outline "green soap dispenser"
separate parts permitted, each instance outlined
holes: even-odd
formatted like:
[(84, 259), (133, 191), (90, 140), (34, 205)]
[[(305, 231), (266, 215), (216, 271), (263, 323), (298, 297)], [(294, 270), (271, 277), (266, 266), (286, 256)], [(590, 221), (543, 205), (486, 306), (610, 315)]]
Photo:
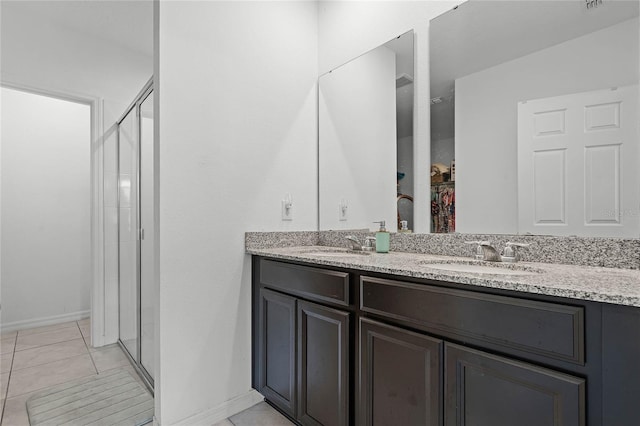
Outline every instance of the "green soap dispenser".
[(380, 227), (375, 237), (376, 239), (376, 252), (381, 253), (388, 253), (390, 245), (390, 233), (386, 230), (385, 225), (385, 221), (379, 221), (373, 223), (379, 223)]

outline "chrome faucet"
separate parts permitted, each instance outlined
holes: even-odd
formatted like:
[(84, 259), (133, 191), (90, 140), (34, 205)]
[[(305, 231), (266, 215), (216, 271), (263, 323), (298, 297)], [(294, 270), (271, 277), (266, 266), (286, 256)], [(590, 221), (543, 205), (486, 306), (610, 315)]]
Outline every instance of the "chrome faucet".
[(487, 241), (469, 241), (465, 244), (472, 244), (477, 245), (476, 250), (475, 259), (493, 262), (498, 262), (502, 261), (501, 257), (498, 251)]
[(360, 251), (362, 250), (362, 246), (358, 240), (353, 236), (346, 236), (345, 239), (351, 243), (351, 248), (355, 251)]
[(375, 244), (376, 238), (370, 236), (366, 237), (363, 245), (353, 236), (346, 236), (345, 239), (349, 241), (351, 245), (352, 250), (357, 251), (375, 251)]
[(476, 250), (475, 259), (492, 262), (504, 262), (513, 263), (517, 261), (518, 259), (516, 248), (519, 247), (528, 247), (529, 244), (506, 242), (502, 255), (487, 241), (469, 241), (465, 244), (472, 244), (477, 245)]

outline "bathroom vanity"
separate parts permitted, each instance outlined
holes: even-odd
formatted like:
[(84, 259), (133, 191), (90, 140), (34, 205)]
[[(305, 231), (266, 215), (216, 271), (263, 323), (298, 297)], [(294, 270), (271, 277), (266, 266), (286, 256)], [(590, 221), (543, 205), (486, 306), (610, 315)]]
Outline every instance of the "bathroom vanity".
[[(415, 36), (419, 46), (429, 45), (427, 62), (392, 41), (318, 77), (318, 233), (265, 233), (261, 238), (284, 243), (279, 246), (246, 246), (253, 259), (253, 386), (273, 405), (301, 425), (448, 425), (509, 426), (583, 425), (640, 426), (640, 252), (637, 177), (637, 128), (619, 137), (620, 122), (635, 123), (638, 88), (637, 53), (638, 2), (611, 2), (600, 8), (597, 33), (577, 3), (490, 2), (470, 1), (461, 4), (429, 22), (428, 40), (422, 30)], [(416, 203), (409, 226), (416, 234), (391, 234), (391, 254), (359, 254), (332, 247), (346, 245), (345, 236), (361, 231), (357, 241), (365, 241), (373, 219), (400, 217), (399, 196), (409, 194)], [(412, 145), (419, 135), (402, 131), (401, 124), (424, 128), (420, 108), (395, 109), (403, 95), (413, 90), (414, 78), (430, 90), (430, 158)], [(510, 265), (473, 262), (464, 243), (489, 241), (500, 249), (513, 242), (530, 245), (521, 255), (527, 262)], [(456, 159), (455, 196), (442, 207), (430, 193), (425, 165), (433, 161), (448, 163)], [(444, 208), (447, 232), (455, 227), (456, 234), (421, 234)], [(397, 38), (413, 44), (413, 32)], [(314, 245), (291, 244), (298, 236)], [(495, 252), (494, 260), (514, 257)], [(409, 182), (413, 193), (401, 190)]]
[(253, 272), (253, 386), (274, 406), (301, 425), (495, 425), (638, 425), (640, 418), (636, 405), (640, 398), (640, 272), (632, 270), (534, 263), (486, 266), (467, 259), (407, 253), (359, 254), (326, 247), (295, 247), (251, 250)]

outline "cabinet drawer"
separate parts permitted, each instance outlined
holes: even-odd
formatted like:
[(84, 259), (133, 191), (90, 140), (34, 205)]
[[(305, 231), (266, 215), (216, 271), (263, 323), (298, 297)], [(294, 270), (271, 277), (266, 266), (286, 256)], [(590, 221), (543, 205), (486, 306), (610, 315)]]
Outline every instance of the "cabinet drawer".
[(313, 300), (323, 301), (345, 306), (349, 305), (350, 286), (348, 273), (290, 264), (264, 259), (260, 260), (260, 284), (284, 291), (290, 294), (296, 295)]
[(516, 350), (583, 365), (585, 360), (584, 335), (584, 309), (579, 307), (445, 288), (362, 276), (360, 282), (361, 299), (360, 310), (414, 324), (417, 328), (440, 335), (452, 337), (465, 341), (470, 339)]

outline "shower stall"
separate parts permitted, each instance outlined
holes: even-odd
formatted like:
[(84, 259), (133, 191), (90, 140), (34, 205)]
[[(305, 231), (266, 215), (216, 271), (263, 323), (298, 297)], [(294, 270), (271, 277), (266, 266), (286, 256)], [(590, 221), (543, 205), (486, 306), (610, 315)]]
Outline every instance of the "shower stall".
[(151, 79), (117, 123), (118, 203), (118, 260), (119, 342), (137, 369), (152, 388), (154, 381), (154, 326), (156, 291), (153, 275), (154, 232), (153, 197), (153, 88)]

